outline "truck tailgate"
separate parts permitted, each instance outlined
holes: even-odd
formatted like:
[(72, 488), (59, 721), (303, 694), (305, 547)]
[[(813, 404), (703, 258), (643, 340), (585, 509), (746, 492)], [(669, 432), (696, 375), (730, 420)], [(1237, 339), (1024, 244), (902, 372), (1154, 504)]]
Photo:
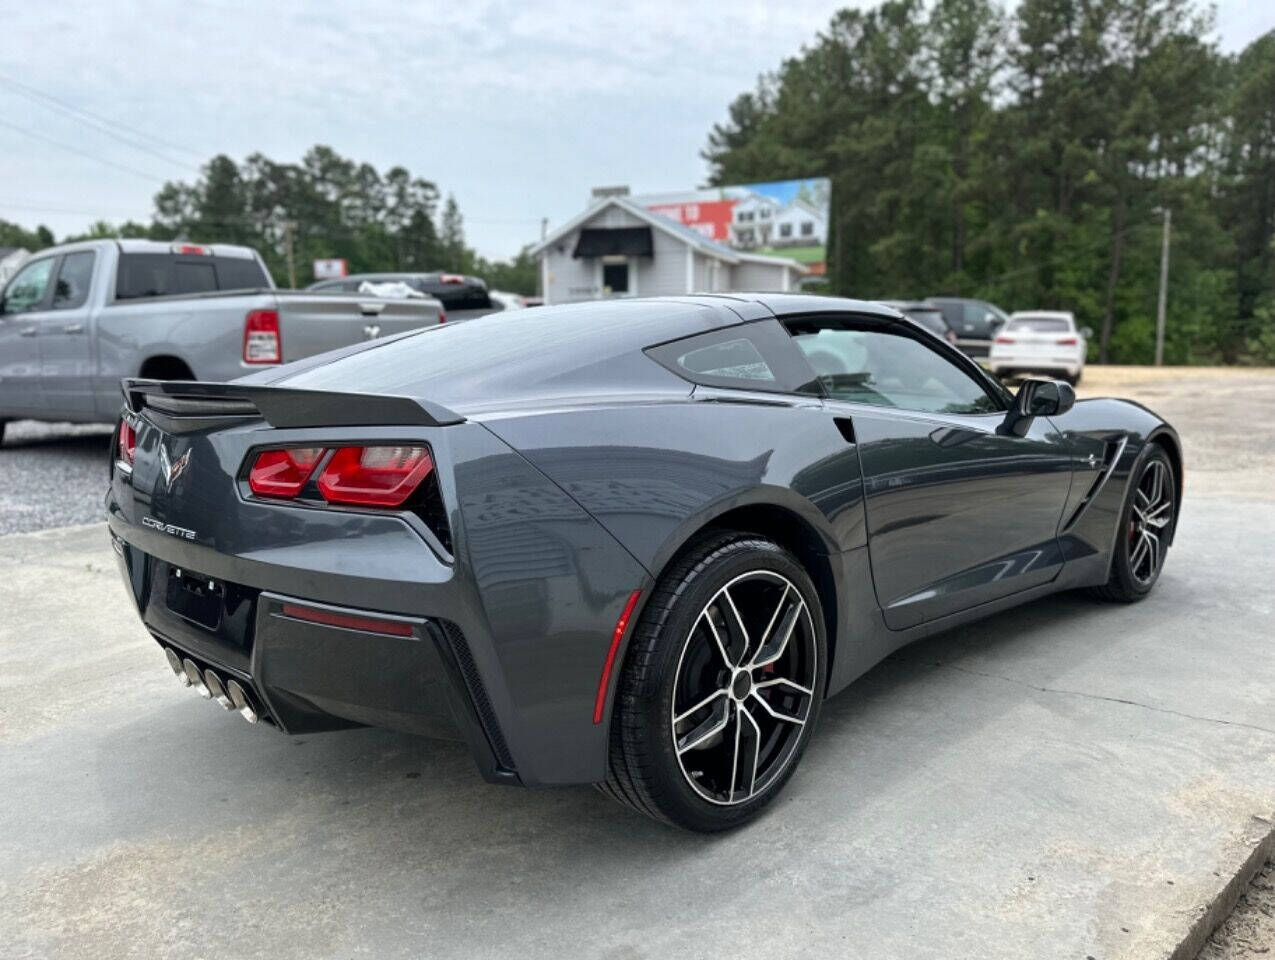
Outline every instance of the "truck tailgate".
[(358, 342), (439, 324), (441, 309), (434, 300), (401, 299), (280, 291), (277, 295), (284, 362), (300, 359)]

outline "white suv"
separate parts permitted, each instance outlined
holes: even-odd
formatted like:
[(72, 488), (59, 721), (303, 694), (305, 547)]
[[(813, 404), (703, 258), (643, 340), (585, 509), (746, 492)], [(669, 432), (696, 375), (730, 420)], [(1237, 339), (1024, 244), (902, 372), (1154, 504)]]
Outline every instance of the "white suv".
[(988, 365), (994, 375), (1008, 378), (1030, 373), (1040, 373), (1061, 376), (1074, 385), (1080, 381), (1084, 367), (1089, 329), (1077, 330), (1074, 315), (1068, 311), (1016, 311), (996, 333), (990, 349)]

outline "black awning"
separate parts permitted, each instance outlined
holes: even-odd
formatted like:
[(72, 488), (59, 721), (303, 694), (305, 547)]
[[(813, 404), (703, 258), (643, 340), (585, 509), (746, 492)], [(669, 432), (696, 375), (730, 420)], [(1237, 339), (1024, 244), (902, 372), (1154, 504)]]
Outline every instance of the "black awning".
[(579, 258), (610, 256), (653, 256), (652, 234), (649, 226), (623, 228), (586, 228), (581, 231), (572, 257)]

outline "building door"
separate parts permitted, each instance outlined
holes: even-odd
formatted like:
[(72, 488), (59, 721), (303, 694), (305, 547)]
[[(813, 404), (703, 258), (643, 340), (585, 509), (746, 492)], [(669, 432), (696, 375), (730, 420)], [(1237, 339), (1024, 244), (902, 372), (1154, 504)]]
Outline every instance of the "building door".
[(624, 296), (630, 294), (630, 276), (628, 260), (618, 262), (604, 262), (602, 266), (602, 283), (604, 296)]

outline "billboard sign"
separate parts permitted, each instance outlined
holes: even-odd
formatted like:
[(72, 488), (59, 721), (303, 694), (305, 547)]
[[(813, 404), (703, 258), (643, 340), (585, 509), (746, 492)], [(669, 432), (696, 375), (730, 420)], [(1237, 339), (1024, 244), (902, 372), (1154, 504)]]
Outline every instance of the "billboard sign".
[(348, 275), (348, 262), (344, 259), (316, 259), (313, 264), (314, 275), (317, 280), (342, 278)]
[(710, 239), (738, 250), (793, 258), (809, 268), (813, 275), (825, 274), (831, 185), (828, 178), (814, 178), (735, 185), (674, 193), (633, 196), (631, 200), (657, 213), (698, 231)]

